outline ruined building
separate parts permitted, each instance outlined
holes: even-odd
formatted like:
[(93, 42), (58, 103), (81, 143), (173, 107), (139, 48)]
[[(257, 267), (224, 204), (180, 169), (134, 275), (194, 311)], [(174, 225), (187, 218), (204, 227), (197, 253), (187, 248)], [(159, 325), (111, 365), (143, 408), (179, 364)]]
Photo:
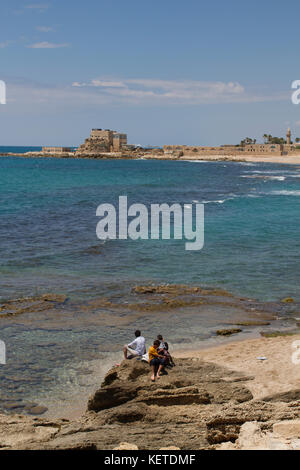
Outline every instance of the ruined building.
[(83, 144), (79, 146), (76, 153), (79, 154), (97, 154), (115, 152), (120, 152), (127, 147), (127, 135), (119, 133), (115, 131), (107, 129), (106, 130), (100, 129), (92, 129), (89, 139), (88, 137)]

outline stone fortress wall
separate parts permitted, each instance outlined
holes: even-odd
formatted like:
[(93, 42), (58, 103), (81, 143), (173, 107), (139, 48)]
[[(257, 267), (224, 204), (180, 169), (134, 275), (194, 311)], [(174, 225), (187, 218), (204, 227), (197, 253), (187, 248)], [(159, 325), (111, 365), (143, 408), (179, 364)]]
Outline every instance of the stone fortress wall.
[(280, 145), (261, 145), (257, 145), (245, 146), (226, 146), (214, 147), (192, 146), (177, 146), (173, 145), (169, 146), (164, 146), (163, 149), (165, 155), (189, 156), (221, 155), (225, 156), (250, 154), (257, 155), (267, 155), (267, 154), (280, 156), (284, 154), (282, 149)]
[(274, 144), (270, 143), (258, 144), (230, 145), (216, 146), (218, 147), (198, 146), (174, 145), (165, 145), (163, 148), (165, 156), (175, 157), (186, 156), (193, 156), (195, 157), (215, 155), (226, 156), (240, 155), (267, 156), (279, 156), (300, 154), (300, 148), (299, 144), (291, 144), (291, 132), (289, 128), (286, 135), (286, 144)]
[(92, 129), (91, 133), (89, 138), (85, 139), (84, 143), (77, 148), (76, 154), (95, 154), (100, 153), (121, 152), (127, 145), (127, 135), (123, 133), (119, 133), (115, 131), (108, 129)]

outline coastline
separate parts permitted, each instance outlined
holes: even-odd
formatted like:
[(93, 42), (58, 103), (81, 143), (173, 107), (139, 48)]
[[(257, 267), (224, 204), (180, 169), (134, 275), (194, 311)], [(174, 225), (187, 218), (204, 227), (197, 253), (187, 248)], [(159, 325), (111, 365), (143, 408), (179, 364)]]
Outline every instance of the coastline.
[[(300, 378), (300, 364), (297, 365), (292, 362), (292, 355), (296, 350), (293, 346), (294, 341), (300, 341), (300, 334), (296, 334), (291, 336), (281, 336), (270, 338), (260, 338), (233, 340), (224, 344), (207, 348), (184, 351), (180, 350), (172, 351), (173, 357), (184, 358), (197, 358), (210, 363), (225, 367), (236, 372), (245, 373), (254, 377), (254, 379), (245, 383), (253, 395), (254, 399), (260, 399), (265, 396), (280, 393), (285, 393), (295, 389), (299, 388)], [(266, 360), (259, 360), (258, 357), (266, 357)]]
[[(150, 381), (150, 364), (137, 360), (124, 361), (107, 372), (101, 386), (85, 401), (86, 411), (80, 416), (53, 418), (46, 417), (36, 418), (25, 416), (0, 414), (0, 439), (3, 450), (153, 450), (300, 450), (299, 394), (300, 366), (291, 362), (291, 342), (300, 340), (300, 334), (291, 337), (263, 338), (234, 342), (208, 349), (173, 353), (177, 366), (154, 383)], [(155, 442), (147, 440), (149, 425), (156, 436)], [(268, 359), (262, 362), (256, 358), (263, 353)]]
[[(245, 383), (250, 390), (254, 398), (258, 400), (266, 396), (276, 393), (285, 393), (297, 388), (300, 382), (300, 367), (292, 363), (291, 358), (293, 352), (292, 343), (300, 339), (300, 334), (289, 336), (280, 336), (273, 338), (256, 337), (251, 334), (246, 337), (235, 336), (226, 338), (220, 338), (221, 343), (217, 345), (215, 341), (205, 340), (200, 347), (183, 349), (184, 348), (171, 349), (171, 353), (175, 360), (185, 359), (191, 362), (196, 359), (219, 366), (236, 373), (249, 375), (255, 378)], [(88, 398), (84, 393), (80, 393), (76, 398), (72, 397), (72, 403), (52, 404), (45, 416), (49, 419), (63, 419), (76, 420), (83, 416)], [(105, 377), (115, 366), (110, 366), (104, 373)], [(257, 360), (257, 357), (267, 357), (266, 361)], [(114, 363), (119, 361), (116, 353)], [(120, 361), (122, 364), (122, 355), (120, 351)], [(103, 379), (102, 376), (98, 386)]]
[(16, 153), (11, 153), (7, 154), (0, 154), (1, 157), (41, 158), (76, 159), (82, 159), (101, 160), (105, 159), (112, 160), (152, 160), (175, 161), (203, 162), (204, 161), (221, 162), (225, 161), (243, 163), (241, 162), (252, 163), (267, 163), (290, 164), (300, 165), (300, 155), (290, 156), (258, 155), (245, 156), (241, 157), (241, 155), (202, 155), (200, 159), (199, 156), (188, 155), (184, 155), (180, 157), (150, 154), (145, 153), (137, 156), (136, 155), (122, 154), (114, 154), (110, 155), (106, 154), (100, 155), (91, 155), (89, 156), (85, 154), (80, 155), (60, 154), (54, 154), (28, 153), (24, 154)]
[[(300, 333), (290, 336), (280, 336), (272, 338), (256, 337), (237, 337), (221, 338), (221, 345), (213, 342), (209, 345), (209, 341), (203, 341), (203, 346), (195, 349), (191, 348), (186, 350), (181, 349), (171, 349), (171, 353), (175, 360), (184, 359), (192, 362), (197, 359), (242, 375), (250, 376), (250, 380), (244, 383), (251, 392), (255, 400), (259, 400), (269, 395), (287, 393), (299, 387), (300, 379), (300, 365), (293, 364), (291, 358), (296, 349), (292, 347), (293, 341), (300, 341)], [(83, 417), (88, 397), (82, 394), (74, 402), (56, 407), (56, 411), (46, 413), (47, 419), (63, 419), (76, 420)], [(115, 367), (113, 366), (108, 368), (105, 375), (109, 375)], [(267, 357), (264, 361), (256, 358)]]

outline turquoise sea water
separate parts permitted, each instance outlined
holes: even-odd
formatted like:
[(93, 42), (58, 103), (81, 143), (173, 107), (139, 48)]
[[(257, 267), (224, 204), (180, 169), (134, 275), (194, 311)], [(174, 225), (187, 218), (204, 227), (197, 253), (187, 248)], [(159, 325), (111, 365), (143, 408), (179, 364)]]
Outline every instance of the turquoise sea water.
[[(289, 165), (199, 162), (76, 160), (0, 158), (0, 218), (0, 249), (1, 297), (9, 298), (52, 290), (80, 296), (104, 290), (104, 284), (142, 281), (188, 283), (223, 287), (240, 295), (248, 295), (267, 300), (274, 300), (287, 295), (299, 297), (299, 276), (300, 168)], [(97, 222), (96, 207), (105, 201), (117, 205), (119, 195), (127, 195), (129, 204), (139, 202), (148, 205), (152, 203), (180, 203), (205, 202), (205, 248), (198, 252), (185, 251), (183, 241), (111, 241), (103, 243), (97, 239), (95, 231)], [(102, 254), (95, 255), (98, 247)]]
[[(0, 339), (5, 340), (8, 350), (8, 364), (0, 369), (1, 390), (16, 398), (37, 399), (49, 406), (50, 395), (62, 403), (70, 396), (70, 389), (85, 393), (93, 387), (112, 360), (111, 351), (116, 355), (122, 344), (130, 339), (136, 326), (143, 328), (148, 341), (162, 329), (175, 344), (184, 341), (194, 344), (211, 336), (216, 328), (232, 321), (232, 309), (211, 306), (199, 313), (199, 309), (163, 314), (157, 323), (149, 313), (142, 318), (124, 320), (128, 312), (120, 312), (117, 321), (112, 310), (103, 308), (86, 313), (72, 306), (98, 298), (114, 298), (126, 303), (132, 286), (139, 284), (179, 283), (223, 288), (239, 297), (247, 297), (267, 303), (269, 311), (278, 311), (278, 300), (288, 296), (300, 301), (299, 283), (300, 275), (299, 253), (300, 243), (300, 166), (259, 163), (102, 160), (0, 157), (0, 301), (51, 292), (67, 294), (71, 306), (50, 316), (45, 312), (2, 319), (0, 323)], [(205, 204), (205, 245), (201, 251), (185, 251), (184, 241), (164, 240), (125, 241), (121, 240), (99, 241), (96, 236), (96, 207), (105, 202), (117, 205), (119, 195), (128, 195), (128, 203), (171, 203), (191, 204), (198, 201)], [(91, 368), (90, 383), (84, 375), (83, 366)], [(102, 321), (107, 313), (108, 321)]]
[(23, 153), (30, 152), (41, 151), (42, 149), (42, 147), (32, 146), (26, 146), (28, 147), (20, 146), (0, 146), (0, 154), (11, 153), (18, 153), (22, 154)]

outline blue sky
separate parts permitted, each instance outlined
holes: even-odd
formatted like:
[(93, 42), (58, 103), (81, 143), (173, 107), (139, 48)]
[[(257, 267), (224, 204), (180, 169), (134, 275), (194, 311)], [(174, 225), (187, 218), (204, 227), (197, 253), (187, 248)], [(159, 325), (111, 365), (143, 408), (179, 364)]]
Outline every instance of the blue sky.
[(0, 105), (0, 145), (78, 145), (87, 137), (92, 127), (110, 128), (126, 132), (130, 143), (155, 145), (172, 144), (211, 145), (236, 143), (247, 136), (261, 140), (261, 134), (284, 135), (287, 127), (291, 127), (294, 135), (300, 136), (300, 107), (291, 103), (291, 82), (300, 78), (298, 45), (300, 4), (295, 0), (266, 0), (246, 2), (231, 0), (188, 0), (184, 2), (176, 0), (150, 1), (138, 0), (53, 0), (45, 1), (2, 0), (0, 14), (0, 80), (5, 80), (7, 87), (7, 105)]

